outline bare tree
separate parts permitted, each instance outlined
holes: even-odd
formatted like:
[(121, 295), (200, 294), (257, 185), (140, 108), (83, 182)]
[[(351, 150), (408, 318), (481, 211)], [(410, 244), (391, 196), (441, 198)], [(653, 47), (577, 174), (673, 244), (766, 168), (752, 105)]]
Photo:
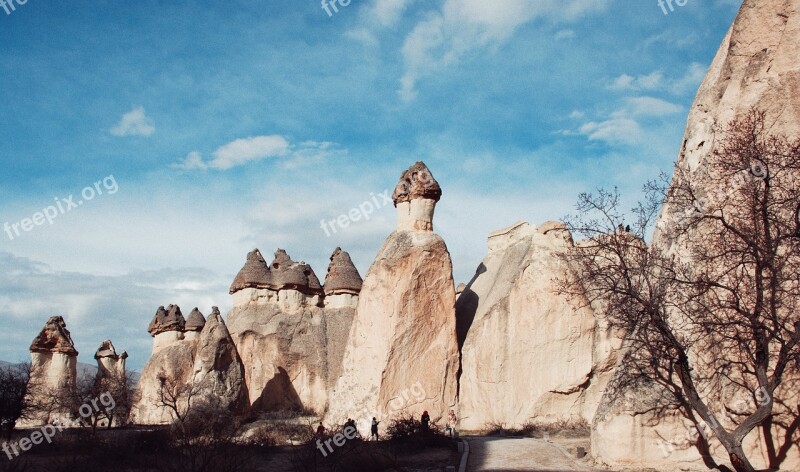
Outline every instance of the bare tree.
[[(756, 428), (762, 428), (771, 468), (777, 468), (797, 441), (800, 411), (797, 382), (800, 377), (800, 196), (800, 142), (768, 134), (765, 115), (753, 110), (747, 117), (733, 122), (725, 131), (711, 162), (691, 175), (679, 168), (670, 186), (666, 178), (646, 186), (647, 198), (633, 210), (635, 224), (630, 232), (620, 229), (624, 219), (618, 191), (580, 195), (577, 216), (567, 219), (572, 232), (588, 238), (577, 245), (569, 257), (578, 269), (575, 277), (561, 282), (561, 291), (592, 305), (614, 326), (626, 333), (627, 352), (623, 367), (628, 385), (633, 388), (658, 385), (663, 393), (655, 414), (678, 410), (702, 432), (704, 422), (728, 453), (730, 462), (738, 472), (755, 470), (743, 447), (743, 439)], [(667, 223), (657, 231), (657, 243), (649, 247), (644, 242), (663, 204)], [(709, 468), (721, 468), (711, 456), (707, 436), (699, 434), (696, 445)]]
[(182, 380), (187, 377), (180, 372), (170, 376), (163, 372), (158, 375), (159, 387), (159, 393), (156, 402), (156, 406), (167, 409), (177, 423), (184, 424), (190, 415), (200, 389), (198, 385), (194, 383), (192, 379), (186, 381)]
[(24, 418), (25, 408), (26, 389), (30, 376), (30, 371), (31, 367), (30, 363), (1, 367), (0, 370), (0, 425), (5, 432), (9, 440), (18, 420)]

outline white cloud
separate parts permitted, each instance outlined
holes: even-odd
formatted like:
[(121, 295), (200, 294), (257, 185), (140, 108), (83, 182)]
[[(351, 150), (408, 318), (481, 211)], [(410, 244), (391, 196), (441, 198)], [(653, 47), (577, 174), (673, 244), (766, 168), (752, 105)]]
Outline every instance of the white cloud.
[(271, 136), (260, 136), (237, 140), (222, 146), (215, 151), (212, 160), (206, 162), (199, 151), (192, 151), (181, 161), (170, 167), (182, 170), (205, 170), (210, 168), (220, 170), (226, 170), (246, 164), (250, 162), (272, 157), (281, 159), (281, 167), (286, 168), (293, 168), (305, 165), (318, 163), (328, 158), (346, 155), (348, 151), (335, 143), (326, 141), (306, 141), (296, 145), (291, 144), (283, 137), (275, 134)]
[(446, 0), (441, 11), (432, 12), (419, 22), (406, 38), (403, 48), (405, 70), (398, 93), (405, 102), (416, 98), (416, 84), (420, 79), (433, 73), (438, 69), (456, 63), (466, 53), (475, 49), (502, 43), (513, 35), (518, 28), (536, 18), (544, 18), (552, 22), (571, 21), (583, 15), (605, 9), (610, 0), (544, 0), (533, 3), (529, 0), (497, 0), (490, 2), (483, 0)]
[(171, 167), (183, 170), (204, 170), (208, 168), (208, 165), (204, 162), (201, 154), (197, 151), (193, 151), (188, 154), (184, 160), (177, 164), (175, 164)]
[(236, 140), (217, 149), (213, 154), (214, 158), (209, 162), (209, 167), (221, 170), (225, 170), (245, 164), (251, 161), (259, 160), (270, 157), (275, 157), (283, 155), (288, 151), (289, 145), (288, 141), (281, 136), (275, 135), (269, 136), (259, 136)]
[(153, 121), (147, 117), (144, 108), (140, 106), (134, 108), (129, 112), (124, 114), (117, 125), (110, 130), (111, 135), (122, 137), (127, 136), (151, 136), (155, 131), (155, 127)]
[(683, 76), (677, 77), (666, 78), (662, 72), (657, 70), (645, 75), (632, 76), (628, 74), (623, 74), (614, 79), (608, 86), (609, 89), (623, 91), (647, 91), (662, 90), (677, 96), (696, 91), (706, 74), (707, 67), (695, 62), (689, 65)]
[(609, 86), (610, 89), (615, 90), (631, 90), (635, 91), (646, 90), (653, 90), (663, 86), (663, 74), (659, 71), (655, 71), (647, 75), (640, 75), (636, 77), (627, 74), (623, 74), (616, 78)]
[(367, 7), (368, 14), (371, 19), (386, 27), (395, 25), (405, 11), (413, 2), (413, 0), (375, 0), (372, 4)]
[(561, 131), (562, 135), (584, 135), (591, 141), (602, 141), (612, 144), (636, 144), (644, 141), (644, 131), (638, 119), (654, 119), (662, 118), (684, 111), (681, 106), (653, 97), (643, 96), (641, 97), (630, 97), (623, 100), (624, 106), (601, 119), (590, 121), (580, 126), (577, 132)]
[(608, 120), (597, 122), (588, 122), (580, 127), (579, 132), (584, 135), (591, 141), (603, 141), (611, 143), (635, 143), (641, 133), (641, 128), (635, 120), (625, 117), (614, 117)]
[(682, 112), (683, 108), (679, 105), (668, 102), (664, 100), (652, 97), (642, 96), (644, 97), (634, 97), (625, 99), (626, 108), (620, 112), (624, 115), (657, 117), (669, 115)]

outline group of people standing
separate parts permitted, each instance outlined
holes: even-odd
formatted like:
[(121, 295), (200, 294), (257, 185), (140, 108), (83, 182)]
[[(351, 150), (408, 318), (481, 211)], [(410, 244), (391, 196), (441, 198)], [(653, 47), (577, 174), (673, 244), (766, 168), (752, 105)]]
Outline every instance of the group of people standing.
[[(451, 409), (448, 415), (447, 422), (445, 426), (445, 433), (451, 437), (459, 437), (456, 428), (458, 419), (453, 409)], [(423, 412), (420, 422), (422, 433), (428, 433), (430, 429), (431, 418), (427, 410)], [(379, 431), (378, 427), (380, 423), (374, 416), (371, 421), (370, 436), (370, 440), (379, 440)], [(351, 428), (357, 431), (356, 421), (349, 417), (343, 426), (345, 430)], [(325, 435), (325, 426), (320, 422), (317, 431), (317, 436), (321, 437)]]

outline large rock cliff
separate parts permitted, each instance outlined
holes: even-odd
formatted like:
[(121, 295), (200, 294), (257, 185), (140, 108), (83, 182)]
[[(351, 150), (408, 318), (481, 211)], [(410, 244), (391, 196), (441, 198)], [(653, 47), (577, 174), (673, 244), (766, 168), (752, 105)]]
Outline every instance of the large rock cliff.
[[(767, 113), (767, 132), (794, 138), (800, 137), (800, 61), (797, 54), (800, 49), (800, 0), (745, 0), (734, 23), (725, 38), (698, 92), (687, 121), (686, 131), (674, 178), (688, 179), (699, 193), (711, 195), (722, 190), (708, 176), (724, 131), (733, 120), (744, 118), (753, 108)], [(661, 468), (668, 470), (700, 464), (699, 454), (693, 446), (694, 429), (684, 424), (678, 414), (660, 418), (648, 413), (661, 393), (657, 390), (633, 392), (622, 387), (625, 372), (619, 372), (604, 396), (594, 424), (592, 439), (593, 454), (601, 461), (614, 465), (635, 465)], [(683, 237), (674, 237), (672, 230), (683, 215), (695, 210), (667, 205), (662, 212), (654, 239), (654, 246), (685, 260), (689, 260), (683, 244)], [(765, 463), (765, 450), (760, 432), (756, 431), (747, 438), (745, 446), (751, 460), (760, 465)], [(783, 466), (788, 470), (800, 469), (800, 448), (795, 446)], [(796, 418), (797, 396), (788, 391), (797, 382), (789, 382), (779, 395), (793, 400), (789, 402)], [(712, 437), (712, 451), (717, 459), (728, 456)], [(732, 406), (719, 403), (711, 405), (723, 418)], [(716, 385), (700, 385), (706, 394), (720, 388)], [(776, 404), (776, 413), (783, 407)], [(693, 357), (704, 353), (692, 352)]]
[(348, 254), (339, 248), (332, 255), (324, 291), (313, 271), (307, 264), (294, 262), (283, 249), (276, 252), (274, 262), (268, 266), (259, 250), (252, 251), (230, 289), (235, 304), (228, 316), (228, 326), (244, 366), (244, 373), (250, 406), (253, 412), (293, 409), (314, 411), (322, 415), (327, 410), (330, 390), (340, 374), (344, 349), (361, 287), (361, 279)]
[(480, 265), (473, 279), (463, 290), (456, 304), (459, 338), (462, 348), (462, 374), (460, 380), (460, 427), (469, 430), (478, 430), (497, 423), (516, 428), (528, 422), (546, 423), (558, 421), (590, 423), (604, 388), (611, 375), (619, 342), (595, 317), (590, 308), (576, 308), (568, 298), (558, 294), (558, 280), (566, 279), (570, 269), (564, 256), (574, 243), (564, 224), (546, 223), (538, 230), (526, 223), (519, 223), (511, 227), (494, 233), (489, 238), (489, 253)]

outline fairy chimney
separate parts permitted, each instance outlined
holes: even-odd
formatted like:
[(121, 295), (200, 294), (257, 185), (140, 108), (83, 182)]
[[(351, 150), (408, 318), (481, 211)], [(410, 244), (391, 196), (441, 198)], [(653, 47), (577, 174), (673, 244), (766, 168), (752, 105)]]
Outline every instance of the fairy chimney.
[(349, 306), (356, 307), (358, 300), (358, 296), (363, 285), (363, 281), (349, 254), (338, 247), (337, 247), (330, 259), (331, 261), (329, 265), (324, 287), (326, 308), (333, 308)]
[(195, 307), (186, 320), (184, 338), (188, 340), (195, 340), (199, 338), (199, 334), (203, 329), (206, 323), (206, 319), (197, 307)]
[(128, 356), (126, 351), (121, 354), (117, 354), (116, 350), (111, 340), (104, 340), (94, 355), (98, 365), (97, 377), (99, 380), (106, 379), (117, 379), (124, 378), (125, 374), (125, 367)]
[(185, 320), (178, 305), (169, 305), (167, 308), (160, 306), (149, 326), (148, 331), (154, 339), (154, 351), (183, 339), (185, 326)]
[(434, 230), (432, 222), (436, 204), (441, 198), (442, 190), (427, 167), (423, 162), (417, 162), (402, 174), (392, 196), (398, 214), (397, 231), (421, 231), (430, 232)]

